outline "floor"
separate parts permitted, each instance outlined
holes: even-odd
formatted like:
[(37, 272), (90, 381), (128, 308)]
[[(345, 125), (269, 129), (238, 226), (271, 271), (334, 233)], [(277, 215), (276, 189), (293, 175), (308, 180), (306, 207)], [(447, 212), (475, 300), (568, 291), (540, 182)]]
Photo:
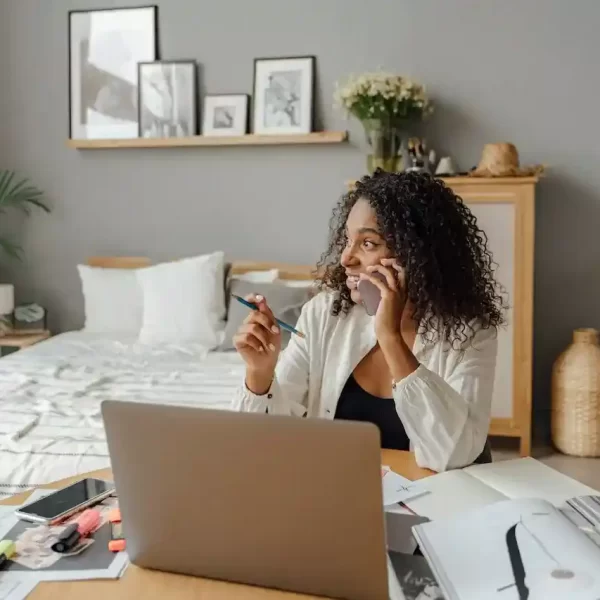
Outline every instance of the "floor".
[[(549, 447), (539, 447), (533, 449), (532, 456), (556, 470), (565, 474), (595, 489), (600, 491), (600, 458), (583, 458), (564, 455)], [(519, 458), (518, 448), (515, 444), (513, 440), (499, 440), (493, 439), (492, 444), (493, 461)]]

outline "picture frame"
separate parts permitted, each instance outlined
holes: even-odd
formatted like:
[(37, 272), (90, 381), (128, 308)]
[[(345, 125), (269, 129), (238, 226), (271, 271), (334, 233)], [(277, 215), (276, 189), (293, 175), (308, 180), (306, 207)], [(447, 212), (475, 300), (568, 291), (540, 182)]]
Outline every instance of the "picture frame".
[(229, 136), (240, 136), (248, 134), (250, 98), (248, 94), (240, 93), (241, 94), (232, 93), (230, 94), (209, 94), (204, 97), (202, 134), (206, 136), (224, 137)]
[(253, 104), (253, 133), (258, 134), (308, 134), (314, 130), (314, 105), (316, 70), (316, 56), (293, 56), (287, 57), (255, 58), (254, 63)]
[(158, 38), (158, 5), (84, 10), (73, 10), (68, 13), (68, 38), (69, 56), (68, 60), (69, 92), (69, 139), (124, 139), (138, 137), (138, 62), (156, 61), (159, 55)]
[(180, 138), (196, 136), (198, 132), (198, 71), (197, 62), (193, 60), (166, 60), (162, 61), (140, 62), (138, 66), (139, 77), (138, 94), (139, 120), (139, 138)]

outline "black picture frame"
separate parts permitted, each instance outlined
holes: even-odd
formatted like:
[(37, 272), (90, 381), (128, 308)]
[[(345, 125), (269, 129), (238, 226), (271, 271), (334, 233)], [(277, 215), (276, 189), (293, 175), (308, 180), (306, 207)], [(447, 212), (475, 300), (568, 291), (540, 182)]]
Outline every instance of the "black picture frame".
[[(309, 61), (311, 72), (310, 96), (309, 109), (310, 112), (308, 122), (309, 126), (303, 131), (299, 131), (296, 133), (309, 133), (315, 131), (316, 116), (315, 109), (316, 81), (316, 74), (317, 64), (316, 55), (298, 55), (296, 56), (282, 56), (260, 57), (254, 59), (254, 63), (252, 93), (252, 110), (251, 108), (252, 117), (251, 121), (252, 125), (252, 133), (266, 133), (262, 131), (257, 131), (256, 124), (256, 116), (257, 106), (261, 106), (258, 99), (257, 80), (257, 73), (258, 65), (263, 62), (286, 61)], [(282, 132), (283, 135), (290, 132)], [(273, 136), (278, 133), (272, 132)]]
[[(200, 124), (199, 89), (198, 62), (193, 59), (176, 59), (174, 60), (162, 60), (143, 62), (138, 63), (138, 137), (144, 137), (143, 124), (143, 104), (142, 100), (143, 96), (143, 78), (142, 73), (145, 68), (163, 65), (168, 65), (187, 66), (192, 68), (191, 75), (192, 80), (191, 85), (192, 96), (191, 100), (192, 104), (191, 112), (193, 120), (193, 125), (190, 129), (190, 133), (183, 137), (190, 137), (198, 135)], [(179, 137), (178, 136), (167, 136), (155, 136), (149, 139), (156, 139), (168, 137)]]
[[(160, 56), (159, 23), (159, 9), (158, 5), (141, 5), (143, 6), (108, 7), (88, 9), (78, 9), (69, 11), (67, 17), (68, 29), (68, 54), (67, 58), (68, 70), (68, 124), (69, 139), (74, 139), (73, 122), (73, 111), (74, 107), (73, 90), (74, 81), (73, 66), (74, 57), (73, 50), (73, 20), (77, 15), (99, 13), (139, 10), (144, 11), (150, 10), (153, 14), (152, 18), (153, 24), (152, 30), (153, 40), (152, 56), (148, 56), (148, 60), (158, 60)], [(138, 98), (137, 94), (133, 97)], [(139, 111), (134, 111), (139, 114)]]
[[(203, 99), (202, 108), (205, 117), (206, 104), (206, 100), (210, 98), (231, 96), (232, 97), (246, 97), (246, 112), (244, 122), (244, 132), (240, 135), (246, 135), (250, 132), (251, 114), (251, 95), (244, 92), (224, 92), (222, 93), (217, 93), (205, 94)], [(206, 135), (205, 129), (203, 124), (202, 129), (202, 135)]]

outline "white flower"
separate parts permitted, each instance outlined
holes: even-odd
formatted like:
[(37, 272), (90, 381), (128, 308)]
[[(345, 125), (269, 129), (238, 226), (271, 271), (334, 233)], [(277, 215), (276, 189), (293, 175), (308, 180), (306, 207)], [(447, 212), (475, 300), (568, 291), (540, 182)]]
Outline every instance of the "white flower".
[(336, 104), (351, 114), (353, 110), (362, 111), (354, 115), (362, 118), (366, 115), (373, 115), (377, 112), (383, 115), (387, 110), (391, 113), (404, 113), (411, 108), (424, 116), (431, 113), (433, 109), (429, 101), (424, 87), (408, 78), (379, 70), (372, 72), (367, 72), (357, 76), (352, 73), (343, 84), (336, 83), (334, 94), (334, 99)]

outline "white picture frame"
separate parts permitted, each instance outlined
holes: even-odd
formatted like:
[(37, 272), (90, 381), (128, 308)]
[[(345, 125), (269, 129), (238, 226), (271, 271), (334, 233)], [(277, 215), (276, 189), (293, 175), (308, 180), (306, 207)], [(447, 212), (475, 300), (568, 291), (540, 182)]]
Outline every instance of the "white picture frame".
[(92, 10), (77, 10), (69, 12), (69, 139), (126, 139), (138, 137), (138, 63), (157, 60), (158, 54), (158, 7), (154, 6)]
[(148, 63), (139, 63), (139, 138), (185, 138), (197, 135), (198, 129), (198, 106), (197, 63), (192, 60), (178, 60), (174, 61), (156, 61)]
[(256, 58), (254, 64), (253, 107), (253, 134), (307, 134), (313, 132), (314, 126), (315, 56), (302, 56), (300, 57), (266, 58)]
[(212, 94), (205, 96), (203, 110), (203, 123), (202, 132), (204, 136), (215, 137), (240, 136), (248, 134), (249, 101), (249, 96), (246, 94)]

